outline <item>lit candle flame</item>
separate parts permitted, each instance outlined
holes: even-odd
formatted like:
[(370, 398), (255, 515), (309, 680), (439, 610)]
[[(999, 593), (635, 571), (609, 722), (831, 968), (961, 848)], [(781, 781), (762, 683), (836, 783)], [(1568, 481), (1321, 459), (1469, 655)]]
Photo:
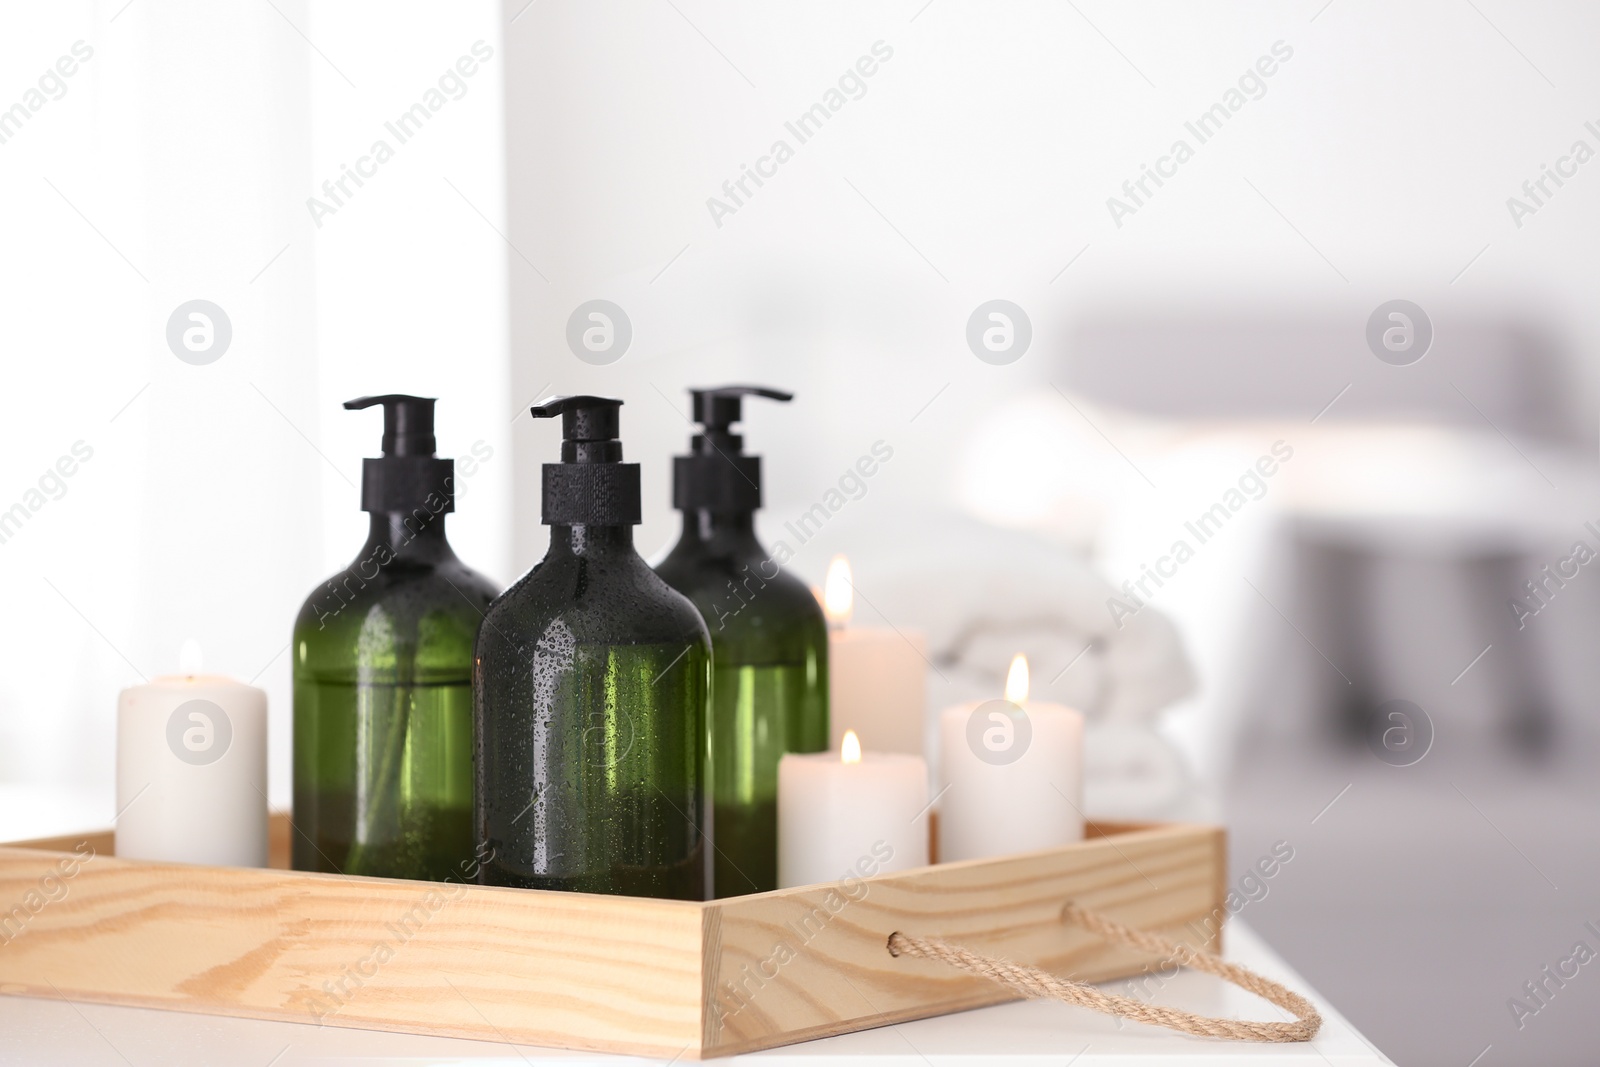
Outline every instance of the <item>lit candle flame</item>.
[(853, 612), (853, 584), (850, 566), (845, 556), (836, 554), (830, 562), (825, 581), (823, 601), (824, 613), (830, 626), (842, 627), (848, 624)]
[(203, 667), (203, 657), (200, 644), (195, 638), (191, 637), (185, 640), (180, 648), (178, 658), (178, 669), (180, 675), (192, 677), (201, 674)]
[(855, 730), (847, 730), (842, 740), (841, 747), (841, 762), (848, 764), (861, 763), (862, 755), (860, 742)]
[(1006, 680), (1004, 694), (1006, 700), (1019, 706), (1024, 705), (1028, 698), (1030, 685), (1029, 670), (1025, 655), (1019, 653), (1014, 658), (1010, 666)]

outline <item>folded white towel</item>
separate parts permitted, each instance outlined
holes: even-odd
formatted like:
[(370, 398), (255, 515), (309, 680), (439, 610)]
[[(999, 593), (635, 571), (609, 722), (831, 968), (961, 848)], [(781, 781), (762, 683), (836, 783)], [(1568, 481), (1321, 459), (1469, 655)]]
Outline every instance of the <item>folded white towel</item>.
[(923, 630), (930, 658), (927, 733), (933, 758), (938, 710), (953, 704), (1000, 697), (1012, 657), (1020, 651), (1029, 659), (1033, 698), (1063, 703), (1083, 711), (1087, 717), (1086, 792), (1090, 815), (1134, 817), (1170, 809), (1192, 782), (1182, 756), (1154, 730), (1161, 711), (1194, 691), (1195, 675), (1176, 629), (1168, 618), (1150, 606), (1117, 626), (1106, 605), (1117, 592), (1079, 553), (1030, 534), (993, 527), (959, 514), (898, 510), (889, 522), (881, 511), (872, 523), (835, 531), (848, 549), (858, 593), (855, 618), (861, 624)]
[[(962, 515), (943, 513), (902, 513), (900, 519), (851, 530), (849, 554), (859, 591), (855, 617), (865, 624), (918, 628), (926, 634), (934, 672), (930, 677), (930, 702), (937, 708), (963, 700), (999, 697), (1012, 656), (1020, 651), (1029, 657), (1034, 696), (1079, 707), (1093, 722), (1150, 723), (1168, 706), (1192, 692), (1196, 679), (1175, 627), (1160, 611), (1148, 607), (1117, 626), (1106, 604), (1119, 593), (1080, 554), (1030, 534), (992, 527)], [(920, 532), (936, 528), (937, 537)]]

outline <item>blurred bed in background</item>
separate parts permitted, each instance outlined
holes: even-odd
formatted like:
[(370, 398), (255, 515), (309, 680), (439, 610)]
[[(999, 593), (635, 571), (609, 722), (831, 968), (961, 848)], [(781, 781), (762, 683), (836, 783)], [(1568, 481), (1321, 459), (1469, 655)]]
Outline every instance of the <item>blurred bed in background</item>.
[[(1583, 696), (1600, 678), (1547, 671), (1553, 635), (1522, 632), (1512, 605), (1543, 566), (1566, 555), (1594, 512), (1594, 452), (1580, 431), (1569, 360), (1545, 326), (1515, 315), (1433, 302), (1430, 348), (1404, 365), (1381, 363), (1364, 342), (1366, 324), (1355, 315), (1144, 308), (1076, 321), (1048, 389), (990, 412), (962, 494), (975, 511), (1005, 521), (1007, 500), (1031, 500), (1027, 525), (1081, 540), (1083, 515), (1103, 516), (1090, 539), (1108, 576), (1177, 619), (1197, 658), (1204, 685), (1184, 735), (1208, 782), (1221, 785), (1243, 732), (1367, 740), (1379, 704), (1402, 695), (1436, 709), (1445, 730), (1480, 730), (1489, 718), (1526, 752), (1546, 747), (1557, 728), (1585, 729)], [(1134, 465), (1143, 482), (1106, 499), (1103, 475), (1081, 475), (1061, 456), (1093, 454), (1080, 443), (1091, 434), (1115, 441), (1123, 454), (1099, 461)], [(1452, 682), (1488, 646), (1469, 696)], [(1055, 487), (1054, 497), (1008, 483), (1007, 478)]]
[[(959, 490), (970, 512), (1087, 550), (1112, 587), (1102, 619), (1136, 596), (1173, 619), (1199, 675), (1197, 692), (1164, 718), (1232, 829), (1234, 863), (1244, 865), (1278, 839), (1300, 844), (1301, 865), (1271, 903), (1252, 903), (1248, 921), (1267, 932), (1399, 1062), (1441, 1062), (1438, 1024), (1466, 1005), (1499, 1010), (1509, 990), (1505, 975), (1539, 970), (1529, 945), (1561, 944), (1576, 933), (1555, 887), (1597, 884), (1594, 692), (1600, 684), (1591, 638), (1600, 623), (1600, 586), (1585, 582), (1585, 563), (1600, 551), (1595, 455), (1575, 402), (1572, 360), (1540, 322), (1437, 300), (1428, 353), (1409, 365), (1386, 365), (1367, 348), (1361, 317), (1150, 307), (1078, 321), (1048, 386), (994, 408), (982, 423)], [(1540, 1025), (1538, 1062), (1576, 1062), (1583, 1024), (1574, 1014)], [(1117, 464), (1136, 469), (1141, 483), (1108, 495)]]

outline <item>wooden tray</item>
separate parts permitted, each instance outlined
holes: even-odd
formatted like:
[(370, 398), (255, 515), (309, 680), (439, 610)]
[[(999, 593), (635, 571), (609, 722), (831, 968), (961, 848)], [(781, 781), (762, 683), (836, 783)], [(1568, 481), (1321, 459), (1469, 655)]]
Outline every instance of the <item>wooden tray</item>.
[(273, 816), (273, 869), (215, 868), (116, 860), (110, 832), (0, 846), (0, 993), (687, 1059), (722, 1056), (1012, 1000), (1001, 987), (932, 962), (890, 956), (885, 942), (893, 931), (948, 938), (978, 950), (1094, 982), (1137, 974), (1150, 962), (1060, 921), (1068, 898), (1127, 922), (1219, 951), (1226, 874), (1225, 831), (1201, 825), (1091, 825), (1083, 843), (1027, 855), (940, 865), (868, 879), (696, 903), (287, 872), (289, 820)]

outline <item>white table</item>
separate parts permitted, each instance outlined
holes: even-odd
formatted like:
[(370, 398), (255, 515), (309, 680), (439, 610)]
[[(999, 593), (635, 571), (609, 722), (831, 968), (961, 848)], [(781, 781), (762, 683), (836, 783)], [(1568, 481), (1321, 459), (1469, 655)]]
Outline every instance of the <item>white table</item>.
[[(1222, 1042), (1116, 1020), (1057, 1002), (1020, 1002), (820, 1040), (715, 1062), (737, 1065), (758, 1063), (794, 1067), (948, 1067), (999, 1064), (1005, 1067), (1149, 1067), (1159, 1064), (1246, 1064), (1250, 1067), (1347, 1067), (1390, 1063), (1244, 925), (1232, 921), (1227, 928), (1228, 956), (1307, 995), (1321, 1011), (1325, 1024), (1315, 1043), (1292, 1045)], [(0, 996), (0, 1064), (204, 1067), (293, 1067), (304, 1064), (493, 1064), (542, 1066), (564, 1063), (636, 1065), (664, 1062), (499, 1044), (18, 997)], [(1206, 975), (1185, 971), (1149, 996), (1155, 1002), (1216, 1015), (1269, 1020), (1289, 1017), (1272, 1006)], [(1136, 994), (1130, 983), (1118, 982), (1106, 988)]]

